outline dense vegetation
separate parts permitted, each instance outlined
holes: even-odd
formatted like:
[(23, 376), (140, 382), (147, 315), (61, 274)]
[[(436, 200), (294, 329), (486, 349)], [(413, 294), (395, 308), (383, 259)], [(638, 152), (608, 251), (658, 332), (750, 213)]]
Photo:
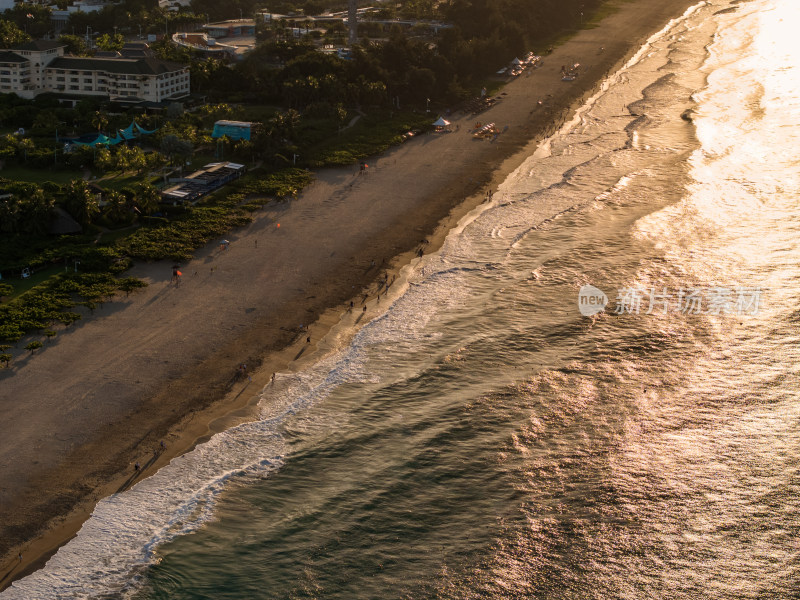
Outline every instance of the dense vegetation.
[[(79, 318), (75, 304), (93, 310), (116, 294), (132, 292), (143, 283), (120, 277), (134, 259), (187, 261), (196, 248), (251, 219), (249, 213), (273, 198), (292, 198), (311, 179), (304, 167), (349, 164), (402, 141), (404, 131), (428, 126), (431, 119), (421, 108), (448, 108), (474, 95), (497, 69), (530, 49), (545, 49), (558, 34), (580, 23), (602, 0), (410, 0), (386, 6), (374, 15), (376, 21), (359, 23), (360, 42), (346, 59), (319, 52), (320, 43), (343, 43), (347, 33), (340, 22), (296, 36), (303, 15), (346, 9), (346, 1), (193, 0), (190, 7), (174, 11), (158, 8), (156, 0), (123, 0), (95, 13), (73, 13), (60, 39), (75, 54), (92, 54), (92, 48), (119, 49), (124, 38), (194, 28), (208, 21), (253, 16), (258, 9), (294, 16), (257, 26), (257, 47), (243, 60), (231, 63), (195, 56), (164, 39), (150, 46), (163, 58), (189, 64), (195, 104), (174, 103), (156, 117), (94, 99), (81, 100), (74, 108), (63, 107), (53, 95), (42, 95), (29, 102), (12, 94), (0, 96), (0, 162), (9, 179), (0, 179), (0, 273), (7, 277), (0, 284), (0, 363), (10, 362), (9, 346), (36, 329), (49, 340), (56, 322), (67, 326)], [(200, 165), (212, 159), (232, 159), (257, 167), (243, 178), (192, 207), (160, 205), (160, 185), (191, 161)], [(51, 29), (49, 7), (20, 3), (0, 17), (0, 47), (9, 47), (45, 34)], [(115, 132), (128, 126), (134, 117), (141, 126), (158, 132), (112, 148), (76, 148), (68, 153), (60, 140), (86, 132)], [(212, 124), (221, 117), (261, 123), (249, 142), (210, 138)], [(84, 235), (57, 237), (46, 235), (56, 207), (83, 226)], [(426, 20), (438, 20), (451, 25), (436, 32)], [(27, 269), (35, 275), (24, 281), (17, 278)], [(25, 347), (32, 352), (42, 343), (35, 340)], [(412, 19), (401, 27), (394, 19)], [(91, 187), (84, 179), (97, 178)]]

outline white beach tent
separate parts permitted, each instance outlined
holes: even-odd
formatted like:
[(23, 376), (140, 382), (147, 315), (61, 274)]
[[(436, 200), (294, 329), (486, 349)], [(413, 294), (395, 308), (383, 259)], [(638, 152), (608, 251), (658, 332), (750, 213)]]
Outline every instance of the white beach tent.
[(438, 128), (446, 127), (450, 125), (450, 122), (441, 117), (436, 121), (433, 124), (434, 127), (440, 127)]
[(522, 61), (518, 58), (514, 58), (511, 64), (516, 65), (521, 65), (522, 63)]

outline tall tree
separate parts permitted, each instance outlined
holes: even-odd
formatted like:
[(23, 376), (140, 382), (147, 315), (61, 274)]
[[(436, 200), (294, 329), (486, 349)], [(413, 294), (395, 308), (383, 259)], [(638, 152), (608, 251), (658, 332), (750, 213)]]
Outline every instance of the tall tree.
[(0, 19), (0, 48), (7, 48), (30, 41), (31, 37), (21, 29), (13, 22), (5, 19)]
[(149, 215), (158, 210), (160, 199), (160, 192), (153, 186), (146, 182), (140, 182), (134, 186), (135, 196), (134, 200), (136, 208), (144, 215)]
[(36, 235), (42, 235), (46, 234), (49, 226), (54, 204), (54, 198), (46, 196), (42, 189), (37, 186), (28, 185), (24, 192), (20, 189), (18, 201), (20, 208), (20, 217), (18, 223), (18, 232)]
[(77, 179), (71, 181), (67, 186), (63, 201), (64, 207), (76, 221), (84, 225), (90, 224), (100, 211), (96, 196), (89, 188), (88, 184), (83, 180)]

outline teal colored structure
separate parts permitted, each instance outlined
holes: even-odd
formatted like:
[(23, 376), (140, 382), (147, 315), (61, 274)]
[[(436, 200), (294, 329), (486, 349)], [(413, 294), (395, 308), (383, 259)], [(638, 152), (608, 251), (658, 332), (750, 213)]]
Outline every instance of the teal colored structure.
[(259, 123), (221, 120), (215, 123), (212, 133), (212, 138), (216, 139), (224, 136), (235, 141), (243, 139), (249, 141), (251, 138), (251, 132)]
[(99, 145), (105, 145), (112, 146), (138, 137), (141, 135), (147, 135), (153, 133), (158, 130), (147, 130), (138, 125), (134, 120), (127, 128), (118, 131), (113, 138), (107, 136), (99, 133), (95, 139), (87, 141), (72, 140), (72, 144), (83, 146), (88, 146), (93, 147)]

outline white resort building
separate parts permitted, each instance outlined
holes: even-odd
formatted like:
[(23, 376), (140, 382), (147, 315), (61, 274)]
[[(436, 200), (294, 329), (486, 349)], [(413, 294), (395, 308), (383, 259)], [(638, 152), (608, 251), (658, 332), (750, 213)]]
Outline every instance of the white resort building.
[(21, 97), (31, 99), (39, 94), (48, 92), (70, 96), (101, 96), (116, 100), (139, 100), (157, 102), (169, 99), (180, 99), (190, 94), (190, 74), (187, 66), (150, 57), (128, 58), (121, 57), (107, 58), (91, 58), (64, 55), (64, 45), (57, 42), (37, 40), (0, 52), (0, 93), (15, 93)]

